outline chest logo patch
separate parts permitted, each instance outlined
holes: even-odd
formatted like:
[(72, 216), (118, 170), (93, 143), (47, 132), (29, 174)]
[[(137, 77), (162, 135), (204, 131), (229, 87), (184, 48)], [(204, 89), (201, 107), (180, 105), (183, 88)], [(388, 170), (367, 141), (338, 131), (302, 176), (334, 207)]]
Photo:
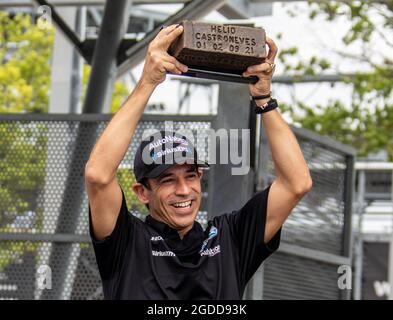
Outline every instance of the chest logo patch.
[(209, 232), (208, 238), (204, 240), (204, 241), (201, 248), (200, 253), (202, 253), (206, 247), (208, 243), (208, 241), (217, 236), (218, 232), (218, 229), (216, 227), (212, 226)]

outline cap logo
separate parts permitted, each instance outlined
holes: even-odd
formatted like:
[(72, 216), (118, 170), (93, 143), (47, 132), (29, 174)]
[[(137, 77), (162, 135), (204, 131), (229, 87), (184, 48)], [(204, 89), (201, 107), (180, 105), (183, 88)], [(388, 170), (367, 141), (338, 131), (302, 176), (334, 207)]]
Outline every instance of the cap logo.
[(164, 138), (156, 140), (155, 141), (150, 143), (149, 146), (149, 150), (151, 150), (154, 148), (156, 148), (166, 143), (170, 142), (175, 143), (179, 143), (184, 145), (188, 145), (188, 141), (182, 138), (175, 136), (168, 135), (164, 137)]
[(186, 136), (178, 134), (174, 132), (165, 132), (161, 131), (147, 137), (145, 135), (139, 146), (135, 155), (134, 164), (134, 171), (138, 182), (147, 177), (152, 178), (157, 177), (170, 167), (171, 165), (182, 164), (189, 164), (198, 167), (209, 166), (198, 159), (197, 151), (192, 142), (188, 140)]
[(155, 161), (159, 158), (175, 152), (184, 152), (192, 154), (191, 148), (187, 147), (178, 146), (174, 148), (169, 148), (161, 151), (155, 152), (151, 155), (151, 158)]

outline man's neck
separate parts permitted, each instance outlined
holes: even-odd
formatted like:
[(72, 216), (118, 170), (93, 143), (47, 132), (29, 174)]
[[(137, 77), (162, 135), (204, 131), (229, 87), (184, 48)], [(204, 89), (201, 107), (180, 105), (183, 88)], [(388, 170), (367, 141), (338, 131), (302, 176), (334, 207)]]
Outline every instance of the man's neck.
[(151, 212), (150, 211), (150, 215), (156, 220), (161, 222), (178, 231), (180, 239), (183, 239), (186, 234), (193, 228), (194, 223), (182, 229), (179, 229), (174, 226), (173, 226), (165, 221), (160, 217)]
[(189, 226), (188, 226), (185, 228), (181, 230), (178, 230), (179, 236), (182, 240), (184, 236), (192, 229), (193, 225), (193, 224)]

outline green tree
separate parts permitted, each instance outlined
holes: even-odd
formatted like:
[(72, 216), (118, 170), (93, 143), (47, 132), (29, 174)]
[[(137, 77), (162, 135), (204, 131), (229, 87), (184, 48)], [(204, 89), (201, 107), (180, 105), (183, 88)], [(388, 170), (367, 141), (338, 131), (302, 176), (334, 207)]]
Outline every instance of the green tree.
[[(0, 232), (42, 232), (43, 211), (38, 204), (37, 198), (43, 191), (45, 180), (45, 171), (47, 155), (47, 128), (45, 124), (40, 123), (1, 121), (0, 129)], [(54, 34), (54, 28), (39, 28), (30, 15), (20, 14), (12, 16), (5, 12), (0, 12), (0, 113), (48, 113), (51, 66), (51, 59)], [(10, 263), (21, 257), (26, 252), (36, 250), (38, 244), (27, 242), (5, 242), (0, 243), (0, 272)], [(144, 210), (144, 207), (139, 205), (131, 191), (130, 185), (135, 181), (131, 170), (121, 170), (118, 174), (120, 182), (125, 190), (127, 201), (131, 208)], [(116, 82), (111, 107), (111, 112), (115, 112), (129, 92), (121, 82)], [(36, 215), (32, 225), (24, 225), (23, 218), (28, 212), (32, 212)], [(84, 81), (86, 87), (88, 70), (86, 66)]]
[[(366, 156), (371, 153), (385, 149), (391, 162), (393, 158), (393, 104), (392, 100), (393, 80), (393, 59), (389, 52), (384, 50), (377, 50), (373, 46), (373, 40), (379, 37), (379, 43), (392, 52), (393, 48), (393, 1), (364, 1), (309, 1), (310, 14), (309, 18), (323, 17), (328, 21), (334, 22), (336, 19), (345, 17), (350, 24), (350, 28), (341, 40), (345, 49), (341, 51), (335, 51), (343, 57), (362, 62), (366, 65), (365, 71), (359, 71), (352, 75), (344, 78), (345, 83), (352, 85), (351, 105), (344, 105), (339, 99), (332, 99), (327, 106), (310, 106), (298, 101), (295, 104), (296, 108), (284, 106), (285, 112), (299, 125), (353, 146), (357, 148), (359, 156)], [(300, 78), (305, 75), (315, 75), (334, 70), (332, 63), (325, 59), (314, 56), (305, 61), (297, 61), (294, 65), (290, 60), (297, 56), (298, 47), (291, 47), (280, 51), (278, 58), (284, 65), (285, 73), (292, 75), (296, 78)], [(350, 45), (359, 44), (363, 50), (358, 54), (352, 53)], [(298, 12), (292, 9), (290, 13), (296, 16)], [(302, 112), (296, 112), (299, 108)]]
[[(0, 12), (0, 113), (21, 113), (30, 112), (43, 113), (48, 111), (48, 93), (50, 82), (50, 61), (53, 39), (53, 29), (39, 29), (30, 16), (21, 14), (11, 17), (7, 12)], [(41, 124), (10, 122), (0, 122), (0, 232), (25, 232), (25, 228), (39, 230), (42, 220), (42, 211), (37, 206), (37, 199), (44, 185), (46, 158), (47, 128)], [(0, 271), (8, 264), (21, 256), (24, 252), (35, 250), (36, 245), (28, 242), (2, 242), (0, 246)], [(29, 211), (35, 213), (35, 224), (28, 226), (21, 218)]]
[(48, 93), (50, 82), (50, 59), (52, 48), (54, 29), (39, 29), (29, 15), (18, 14), (11, 18), (7, 12), (0, 12), (0, 89), (2, 93), (0, 96), (0, 112), (47, 112), (48, 108)]

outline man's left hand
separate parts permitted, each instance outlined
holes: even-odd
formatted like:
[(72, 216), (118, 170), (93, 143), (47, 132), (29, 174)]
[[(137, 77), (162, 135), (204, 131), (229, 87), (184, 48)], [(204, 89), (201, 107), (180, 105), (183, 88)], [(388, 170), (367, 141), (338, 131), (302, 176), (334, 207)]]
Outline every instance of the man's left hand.
[(244, 77), (253, 76), (257, 76), (259, 80), (254, 84), (249, 84), (250, 95), (255, 96), (266, 95), (270, 93), (271, 89), (271, 82), (272, 78), (275, 68), (274, 60), (277, 54), (278, 50), (276, 45), (273, 40), (267, 37), (266, 39), (266, 43), (269, 49), (266, 59), (264, 62), (258, 65), (254, 65), (247, 68), (247, 69), (243, 74)]

